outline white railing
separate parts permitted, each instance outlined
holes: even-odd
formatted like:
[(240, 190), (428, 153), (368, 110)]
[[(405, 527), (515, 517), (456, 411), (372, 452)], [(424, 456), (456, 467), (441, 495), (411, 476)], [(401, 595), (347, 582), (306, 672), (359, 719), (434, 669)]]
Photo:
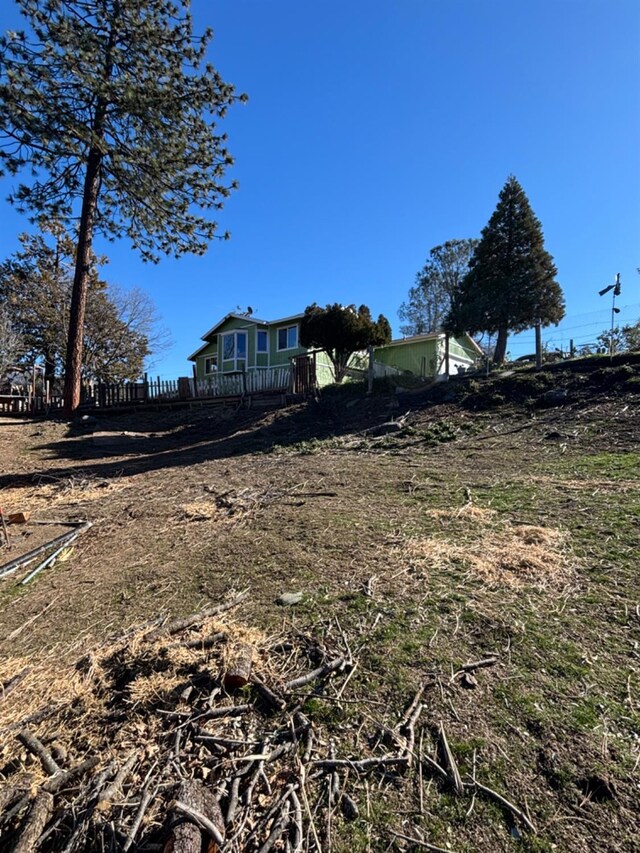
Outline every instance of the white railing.
[(197, 397), (238, 396), (262, 392), (288, 390), (291, 384), (291, 368), (288, 366), (250, 370), (244, 373), (234, 373), (230, 374), (218, 373), (197, 381)]

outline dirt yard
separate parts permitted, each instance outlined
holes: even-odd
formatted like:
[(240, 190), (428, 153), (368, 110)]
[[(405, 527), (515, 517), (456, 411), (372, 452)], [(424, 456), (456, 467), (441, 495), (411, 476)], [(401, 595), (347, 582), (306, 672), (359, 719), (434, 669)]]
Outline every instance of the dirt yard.
[[(343, 689), (318, 689), (305, 710), (341, 756), (371, 756), (375, 738), (397, 721), (426, 682), (415, 748), (419, 758), (405, 774), (379, 773), (352, 786), (359, 816), (334, 814), (323, 847), (334, 852), (390, 849), (616, 851), (640, 850), (640, 584), (637, 576), (640, 541), (640, 395), (628, 377), (612, 391), (583, 389), (557, 406), (501, 399), (498, 387), (488, 405), (461, 406), (456, 399), (429, 404), (417, 397), (327, 395), (322, 401), (265, 412), (205, 409), (101, 418), (92, 429), (72, 429), (65, 423), (0, 421), (0, 503), (5, 513), (29, 511), (33, 520), (93, 522), (57, 562), (24, 587), (16, 583), (28, 570), (0, 580), (0, 645), (3, 683), (26, 661), (33, 669), (70, 666), (90, 648), (158, 616), (177, 617), (248, 589), (248, 597), (233, 617), (263, 635), (345, 636), (357, 665)], [(447, 766), (438, 735), (442, 723), (461, 778), (473, 794), (457, 791), (428, 769), (428, 757)], [(0, 548), (2, 564), (41, 543), (46, 525), (10, 525), (13, 548)], [(0, 706), (0, 726), (13, 724), (27, 713), (19, 687)], [(408, 411), (402, 430), (370, 429)], [(283, 593), (303, 593), (300, 603), (289, 606), (278, 602)], [(508, 805), (482, 793), (475, 781), (506, 798)], [(5, 775), (16, 754), (5, 747)], [(316, 825), (328, 817), (318, 804)]]

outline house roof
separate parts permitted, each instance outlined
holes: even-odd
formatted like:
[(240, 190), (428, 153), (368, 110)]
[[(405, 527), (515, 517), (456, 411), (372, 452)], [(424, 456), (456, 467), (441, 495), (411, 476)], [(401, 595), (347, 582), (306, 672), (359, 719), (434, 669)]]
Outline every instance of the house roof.
[[(382, 348), (393, 346), (403, 345), (425, 341), (440, 339), (445, 337), (445, 332), (433, 332), (435, 333), (420, 334), (397, 339), (393, 340), (387, 344), (382, 345)], [(482, 350), (469, 333), (464, 332), (463, 335), (468, 338), (474, 348), (480, 354), (482, 354)], [(451, 337), (458, 337), (452, 334)]]
[(201, 340), (206, 340), (222, 325), (229, 319), (238, 319), (259, 325), (268, 325), (268, 322), (247, 314), (242, 314), (234, 312), (229, 312), (201, 337)]
[(269, 321), (260, 319), (252, 315), (230, 312), (219, 321), (200, 338), (206, 343), (188, 356), (188, 360), (194, 360), (210, 343), (210, 339), (225, 322), (230, 319), (238, 319), (246, 321), (255, 325), (266, 326), (278, 326), (302, 318), (303, 313), (299, 313), (282, 318)]

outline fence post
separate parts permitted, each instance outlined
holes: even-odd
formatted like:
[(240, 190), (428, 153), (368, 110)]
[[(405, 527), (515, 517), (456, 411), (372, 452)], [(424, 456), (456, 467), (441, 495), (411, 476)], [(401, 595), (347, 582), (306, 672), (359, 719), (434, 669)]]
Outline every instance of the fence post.
[(197, 376), (197, 372), (196, 363), (193, 363), (192, 367), (193, 377), (193, 397), (196, 398), (198, 397)]
[(368, 350), (368, 373), (367, 390), (367, 394), (371, 395), (373, 393), (374, 375), (374, 347), (371, 345), (369, 345)]

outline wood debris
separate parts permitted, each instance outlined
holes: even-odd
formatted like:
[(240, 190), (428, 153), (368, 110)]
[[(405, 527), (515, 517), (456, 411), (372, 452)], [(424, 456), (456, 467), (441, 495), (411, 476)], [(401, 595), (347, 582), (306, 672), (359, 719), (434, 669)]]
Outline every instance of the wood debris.
[[(164, 853), (267, 853), (273, 849), (315, 853), (328, 849), (337, 823), (364, 819), (365, 792), (369, 814), (369, 777), (375, 776), (379, 785), (394, 778), (398, 785), (417, 766), (421, 785), (424, 774), (461, 795), (482, 795), (493, 799), (530, 831), (533, 825), (522, 809), (474, 779), (463, 782), (443, 728), (439, 729), (443, 765), (423, 754), (423, 728), (417, 756), (416, 733), (433, 679), (424, 682), (393, 729), (386, 727), (387, 739), (336, 739), (322, 717), (314, 719), (314, 702), (324, 699), (339, 704), (357, 664), (345, 633), (327, 631), (322, 640), (293, 631), (272, 642), (255, 630), (234, 622), (228, 613), (246, 599), (245, 592), (186, 617), (128, 633), (87, 654), (61, 676), (62, 701), (38, 691), (35, 666), (4, 685), (5, 699), (0, 705), (0, 848), (22, 851), (41, 849), (57, 853), (88, 853), (92, 851), (160, 850)], [(43, 712), (25, 700), (35, 694), (47, 703)]]

